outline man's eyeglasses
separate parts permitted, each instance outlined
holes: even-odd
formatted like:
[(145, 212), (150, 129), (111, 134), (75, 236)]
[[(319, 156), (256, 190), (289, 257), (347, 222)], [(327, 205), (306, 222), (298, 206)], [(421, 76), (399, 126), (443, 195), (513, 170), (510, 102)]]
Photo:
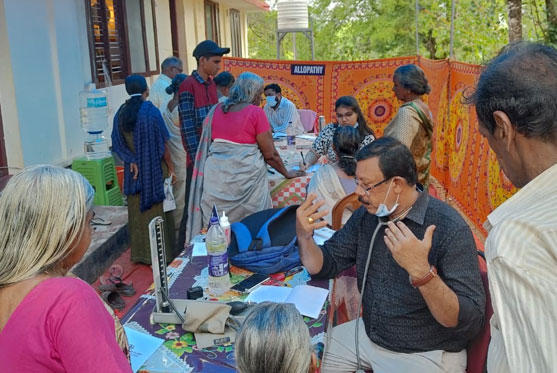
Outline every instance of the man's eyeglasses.
[(361, 184), (359, 180), (357, 178), (353, 178), (354, 182), (357, 189), (359, 187), (363, 189), (367, 197), (368, 195), (369, 197), (369, 192), (373, 189), (377, 187), (390, 179), (391, 178), (386, 178), (379, 182), (371, 186), (367, 187), (365, 185)]

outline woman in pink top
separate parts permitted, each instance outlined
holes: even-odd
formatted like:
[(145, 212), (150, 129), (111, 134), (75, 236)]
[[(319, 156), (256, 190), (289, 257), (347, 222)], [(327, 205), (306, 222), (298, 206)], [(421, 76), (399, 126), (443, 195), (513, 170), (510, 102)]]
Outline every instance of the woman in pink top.
[(263, 92), (263, 79), (254, 73), (245, 72), (240, 75), (231, 89), (229, 97), (222, 103), (214, 107), (206, 118), (195, 162), (189, 206), (190, 217), (188, 221), (187, 238), (196, 233), (208, 222), (213, 203), (221, 210), (225, 210), (231, 221), (238, 221), (254, 212), (272, 207), (267, 175), (267, 163), (288, 179), (303, 175), (302, 171), (287, 171), (274, 145), (269, 123), (264, 112), (259, 106)]
[(81, 280), (64, 276), (72, 266), (80, 260), (91, 242), (94, 191), (88, 181), (74, 171), (52, 166), (35, 166), (26, 169), (11, 179), (0, 197), (0, 214), (2, 222), (0, 226), (0, 360), (2, 372), (131, 372), (130, 364), (116, 342), (114, 321), (93, 289)]

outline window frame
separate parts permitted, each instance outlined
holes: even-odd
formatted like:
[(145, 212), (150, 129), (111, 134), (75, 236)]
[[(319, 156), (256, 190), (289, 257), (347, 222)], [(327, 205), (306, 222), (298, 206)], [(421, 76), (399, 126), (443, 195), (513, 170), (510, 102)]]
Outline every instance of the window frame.
[[(231, 8), (229, 11), (231, 32), (231, 48), (232, 56), (242, 58), (242, 38), (241, 17), (241, 13), (239, 10)], [(233, 21), (234, 17), (237, 17), (237, 24), (233, 25)], [(233, 26), (237, 26), (237, 30), (234, 29)], [(235, 40), (236, 36), (238, 38)]]
[[(144, 51), (145, 68), (145, 72), (133, 72), (136, 74), (146, 77), (160, 74), (160, 63), (158, 45), (158, 36), (156, 18), (155, 4), (154, 0), (138, 0), (139, 2), (141, 17), (142, 39)], [(111, 0), (121, 9), (120, 14), (115, 14), (119, 21), (118, 33), (120, 37), (121, 48), (124, 52), (120, 60), (122, 64), (121, 74), (124, 78), (114, 80), (110, 71), (112, 85), (123, 84), (125, 77), (132, 74), (131, 59), (128, 28), (128, 17), (127, 13), (126, 0)], [(93, 27), (91, 16), (91, 0), (84, 0), (86, 11), (86, 21), (89, 45), (89, 52), (92, 80), (98, 88), (102, 88), (107, 87), (107, 83), (99, 81), (96, 69), (96, 58)], [(145, 16), (145, 1), (150, 1), (151, 5), (151, 12), (153, 27), (155, 58), (155, 63), (154, 70), (150, 65)], [(107, 31), (103, 36), (103, 45), (105, 56), (110, 56), (109, 52), (110, 48)], [(102, 12), (102, 20), (104, 29), (108, 30), (108, 25), (106, 17), (106, 12)], [(106, 9), (106, 0), (97, 0), (102, 8)], [(109, 64), (112, 61), (108, 60)]]
[[(206, 39), (212, 40), (218, 44), (221, 38), (220, 31), (220, 15), (219, 4), (210, 0), (204, 0), (204, 11), (205, 19), (204, 17), (205, 27), (205, 33)], [(211, 10), (212, 32), (215, 37), (211, 39), (208, 34), (208, 26), (206, 22), (207, 16), (206, 14), (207, 6), (210, 6)]]

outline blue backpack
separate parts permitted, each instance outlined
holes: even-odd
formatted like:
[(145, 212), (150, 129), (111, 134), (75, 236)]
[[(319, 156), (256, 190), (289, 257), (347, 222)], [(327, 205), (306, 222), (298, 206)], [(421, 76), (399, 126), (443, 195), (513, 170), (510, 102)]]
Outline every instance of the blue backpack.
[(286, 271), (301, 264), (298, 250), (296, 232), (296, 212), (298, 205), (265, 210), (253, 214), (245, 218), (240, 222), (231, 223), (231, 242), (228, 248), (228, 256), (231, 264), (261, 274), (270, 274)]

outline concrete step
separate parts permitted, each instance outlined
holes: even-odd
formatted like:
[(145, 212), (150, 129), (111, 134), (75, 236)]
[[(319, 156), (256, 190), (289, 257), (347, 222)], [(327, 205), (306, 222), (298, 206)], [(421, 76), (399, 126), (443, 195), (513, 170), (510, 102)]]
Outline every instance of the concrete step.
[(93, 231), (91, 244), (81, 261), (70, 270), (79, 277), (89, 283), (93, 283), (129, 246), (128, 233), (128, 220), (127, 207), (113, 206), (94, 206), (95, 217), (110, 221), (111, 225), (93, 225)]

